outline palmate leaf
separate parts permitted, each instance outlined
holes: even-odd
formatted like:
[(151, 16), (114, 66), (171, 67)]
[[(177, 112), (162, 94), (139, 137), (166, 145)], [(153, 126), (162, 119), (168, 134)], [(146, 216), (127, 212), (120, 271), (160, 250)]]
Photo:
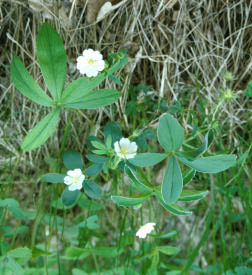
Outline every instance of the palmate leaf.
[(61, 102), (62, 106), (66, 107), (82, 109), (94, 109), (108, 105), (112, 104), (113, 103), (120, 98), (121, 94), (119, 91), (110, 89), (99, 89), (101, 90), (87, 91), (78, 91), (78, 93), (82, 95), (80, 96), (77, 101), (77, 98), (75, 102), (73, 98), (68, 98), (67, 101), (64, 98)]
[(158, 139), (158, 140), (161, 145), (167, 152), (171, 152), (179, 149), (181, 146), (183, 142), (184, 138), (184, 130), (177, 120), (170, 115), (168, 114), (163, 114), (159, 120), (157, 133)]
[(38, 147), (44, 143), (51, 135), (56, 127), (59, 116), (60, 110), (59, 108), (56, 108), (51, 112), (36, 125), (29, 133), (25, 138), (22, 144), (21, 143), (21, 148), (25, 151), (30, 151)]
[(58, 101), (60, 100), (62, 91), (63, 91), (65, 82), (67, 65), (66, 54), (62, 40), (60, 36), (52, 26), (45, 22), (41, 27), (38, 34), (37, 41), (37, 54), (39, 63), (44, 79), (49, 90), (55, 100)]
[(55, 102), (37, 85), (29, 73), (24, 66), (20, 59), (15, 55), (13, 58), (11, 65), (10, 73), (12, 78), (12, 80), (18, 90), (24, 95), (33, 101), (39, 104), (46, 106), (54, 106)]

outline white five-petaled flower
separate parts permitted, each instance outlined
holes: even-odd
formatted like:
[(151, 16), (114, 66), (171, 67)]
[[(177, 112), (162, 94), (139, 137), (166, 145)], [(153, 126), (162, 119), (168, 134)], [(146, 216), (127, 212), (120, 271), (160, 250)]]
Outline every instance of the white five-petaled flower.
[(115, 151), (119, 157), (127, 159), (130, 159), (135, 157), (137, 149), (137, 146), (135, 142), (129, 142), (131, 141), (127, 138), (121, 138), (119, 142), (118, 141), (114, 143), (114, 147)]
[(78, 57), (77, 60), (77, 70), (78, 68), (81, 74), (86, 74), (88, 78), (89, 77), (96, 77), (99, 71), (103, 71), (105, 66), (105, 62), (104, 62), (102, 54), (98, 51), (93, 51), (92, 49), (88, 49), (83, 51), (83, 55)]
[(67, 186), (68, 184), (68, 190), (71, 191), (80, 190), (82, 188), (82, 184), (85, 178), (85, 177), (82, 173), (81, 169), (73, 169), (75, 170), (70, 170), (67, 172), (67, 176), (64, 177), (64, 182)]
[(157, 224), (153, 223), (148, 223), (144, 225), (137, 231), (136, 236), (138, 236), (140, 238), (146, 238), (147, 234), (152, 233), (150, 232), (154, 230), (154, 226)]

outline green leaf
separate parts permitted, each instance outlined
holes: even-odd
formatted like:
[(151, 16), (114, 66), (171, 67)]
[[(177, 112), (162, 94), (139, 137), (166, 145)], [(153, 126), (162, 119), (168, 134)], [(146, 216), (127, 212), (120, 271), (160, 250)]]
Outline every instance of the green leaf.
[(32, 251), (26, 247), (22, 247), (24, 248), (17, 248), (12, 250), (8, 252), (8, 256), (10, 256), (14, 258), (25, 259), (23, 260), (28, 261), (32, 256)]
[(88, 209), (90, 211), (95, 211), (99, 210), (103, 208), (102, 204), (99, 203), (95, 201), (89, 199), (82, 193), (81, 192), (79, 197), (78, 204), (82, 209)]
[(96, 215), (89, 217), (84, 221), (79, 224), (78, 225), (79, 228), (83, 228), (86, 227), (91, 230), (98, 229), (99, 227), (100, 226), (96, 223), (98, 220), (98, 216)]
[(164, 205), (161, 203), (163, 207), (167, 209), (170, 212), (176, 215), (185, 216), (191, 215), (192, 213), (193, 212), (189, 211), (186, 209), (174, 203), (168, 205), (164, 204)]
[[(26, 226), (20, 226), (16, 229), (17, 228), (13, 229), (9, 229), (9, 228), (5, 231), (8, 232), (4, 234), (4, 237), (7, 238), (14, 236), (12, 235), (20, 234), (26, 231), (27, 229), (28, 231), (28, 227)], [(3, 231), (3, 227), (2, 225), (2, 229)]]
[(55, 102), (37, 85), (29, 73), (24, 66), (20, 59), (15, 55), (13, 58), (11, 65), (10, 73), (12, 78), (12, 80), (18, 90), (24, 95), (33, 101), (39, 104), (46, 106), (54, 106)]
[(108, 161), (109, 159), (110, 158), (94, 155), (87, 155), (86, 158), (91, 161), (97, 163), (104, 163)]
[(6, 198), (8, 199), (3, 199), (5, 200), (0, 199), (0, 207), (7, 207), (5, 206), (10, 207), (18, 207), (19, 205), (19, 204), (16, 200), (11, 198)]
[(179, 149), (181, 146), (183, 142), (184, 138), (184, 130), (175, 118), (168, 114), (163, 114), (159, 120), (157, 132), (158, 140), (161, 145), (167, 152), (171, 152)]
[(7, 242), (1, 241), (0, 244), (0, 254), (3, 255), (7, 252), (10, 246)]
[(137, 189), (141, 192), (145, 193), (149, 193), (152, 192), (153, 188), (149, 183), (145, 183), (147, 182), (141, 177), (137, 171), (138, 170), (135, 170), (126, 165), (125, 164), (124, 170), (127, 175), (128, 175), (130, 183)]
[(86, 169), (85, 174), (85, 175), (89, 176), (93, 176), (97, 175), (102, 171), (104, 164), (105, 163), (95, 163), (93, 164)]
[(94, 87), (93, 81), (85, 77), (82, 77), (72, 82), (64, 89), (61, 102), (69, 103), (72, 102), (78, 102), (82, 97), (91, 93), (92, 89), (96, 87), (95, 85)]
[(7, 209), (12, 212), (12, 215), (18, 218), (25, 218), (25, 216), (21, 210), (17, 208), (8, 206)]
[(183, 190), (178, 200), (179, 201), (193, 201), (198, 200), (203, 198), (207, 195), (208, 191), (189, 190)]
[(12, 257), (8, 256), (7, 257), (7, 261), (8, 267), (14, 272), (12, 273), (16, 275), (20, 275), (24, 274), (24, 270), (21, 267)]
[(21, 145), (22, 150), (26, 151), (30, 151), (38, 147), (44, 143), (46, 142), (46, 141), (51, 135), (55, 129), (58, 121), (60, 110), (59, 108), (56, 108), (51, 112), (38, 123), (28, 134), (23, 141)]
[(187, 151), (182, 153), (186, 156), (187, 156), (188, 159), (192, 159), (196, 158), (200, 156), (204, 153), (206, 152), (206, 151), (212, 143), (214, 139), (214, 133), (212, 129), (210, 129), (206, 135), (204, 139), (204, 141), (201, 146), (197, 149), (193, 151)]
[(56, 101), (60, 101), (62, 90), (63, 92), (65, 82), (67, 65), (66, 54), (62, 40), (59, 34), (55, 31), (53, 27), (47, 23), (44, 23), (41, 27), (38, 34), (37, 39), (37, 54), (40, 67), (45, 81), (50, 92)]
[(79, 152), (73, 150), (69, 150), (65, 152), (64, 153), (63, 160), (65, 167), (69, 170), (79, 169), (83, 170), (83, 163), (82, 158)]
[(76, 258), (81, 259), (83, 259), (90, 255), (90, 249), (86, 248), (70, 247), (69, 246), (66, 250), (66, 255), (71, 258), (76, 259)]
[(131, 163), (136, 166), (143, 167), (153, 166), (157, 164), (169, 156), (167, 154), (153, 153), (140, 153), (142, 154), (137, 154), (134, 158), (127, 160)]
[(121, 86), (122, 86), (122, 82), (116, 77), (114, 75), (110, 75), (109, 77), (112, 81)]
[(104, 132), (104, 139), (107, 144), (107, 140), (110, 135), (112, 139), (112, 142), (113, 146), (115, 142), (120, 140), (122, 136), (122, 133), (120, 128), (117, 123), (113, 122), (108, 122), (105, 127)]
[(176, 254), (181, 250), (176, 247), (168, 246), (157, 246), (158, 251), (164, 254), (168, 255), (172, 255)]
[(66, 187), (62, 194), (62, 196), (61, 196), (63, 204), (68, 207), (71, 206), (73, 206), (77, 201), (79, 194), (80, 191), (79, 190), (71, 191), (68, 190), (68, 187)]
[(252, 97), (252, 80), (251, 80), (248, 85), (246, 89), (243, 94), (245, 95), (243, 96), (248, 96)]
[(185, 185), (189, 183), (194, 177), (196, 173), (197, 172), (193, 169), (190, 169), (185, 175), (183, 178), (183, 185)]
[(161, 191), (164, 202), (168, 204), (172, 203), (176, 201), (180, 195), (183, 187), (183, 180), (181, 171), (178, 163), (175, 157), (172, 155), (169, 160), (169, 162), (163, 179), (161, 187)]
[(95, 183), (93, 181), (89, 180), (84, 180), (83, 185), (83, 186), (85, 192), (90, 198), (95, 199), (99, 198), (101, 196), (102, 192), (101, 188)]
[(127, 206), (125, 207), (131, 206), (135, 206), (144, 202), (151, 194), (152, 193), (147, 193), (149, 194), (143, 194), (136, 196), (129, 197), (115, 196), (111, 196), (111, 198), (117, 205), (122, 206)]
[(62, 106), (71, 108), (80, 109), (94, 109), (112, 104), (113, 103), (121, 97), (121, 93), (119, 91), (110, 89), (102, 89), (98, 90), (90, 91), (83, 92), (76, 90), (74, 92), (82, 93), (82, 96), (76, 101), (73, 100), (73, 98), (69, 98), (68, 101), (64, 100), (61, 101)]
[(150, 256), (148, 257), (151, 258), (151, 269), (153, 269), (157, 267), (159, 262), (159, 253), (157, 247), (155, 247), (152, 251)]
[(98, 149), (91, 143), (96, 142), (97, 142), (103, 145), (102, 141), (96, 137), (94, 136), (89, 136), (87, 140), (87, 145), (88, 149), (92, 151), (96, 149)]
[(178, 234), (178, 232), (174, 230), (173, 231), (163, 234), (151, 235), (151, 237), (163, 239), (166, 239)]
[(44, 175), (43, 174), (42, 178), (44, 181), (52, 183), (63, 183), (64, 181), (64, 177), (67, 175), (63, 174), (53, 173), (49, 173)]
[(54, 253), (46, 251), (40, 249), (36, 247), (33, 247), (32, 250), (32, 257), (33, 259), (38, 257), (40, 256), (51, 255)]
[(107, 149), (105, 145), (101, 142), (96, 140), (92, 140), (91, 143), (94, 147), (95, 148), (105, 152), (107, 152)]
[(74, 275), (87, 275), (89, 274), (80, 269), (75, 268), (72, 270), (73, 274)]
[(165, 203), (162, 198), (160, 193), (157, 191), (156, 190), (155, 194), (159, 201), (162, 206), (167, 210), (173, 214), (181, 216), (187, 216), (192, 214), (192, 212), (187, 210), (180, 206), (174, 203), (168, 204)]
[(118, 250), (118, 247), (103, 247), (99, 248), (92, 248), (91, 250), (95, 255), (105, 257), (115, 257), (122, 253), (122, 250)]
[(194, 160), (190, 160), (182, 153), (177, 151), (176, 155), (181, 162), (197, 171), (205, 173), (217, 173), (225, 170), (229, 168), (235, 164), (236, 156), (234, 155), (219, 155), (201, 158), (198, 158)]

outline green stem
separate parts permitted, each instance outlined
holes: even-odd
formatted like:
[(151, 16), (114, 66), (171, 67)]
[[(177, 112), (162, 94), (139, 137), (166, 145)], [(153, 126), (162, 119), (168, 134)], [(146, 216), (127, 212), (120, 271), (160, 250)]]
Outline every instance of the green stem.
[(96, 255), (93, 253), (92, 252), (93, 257), (97, 272), (97, 275), (100, 275), (100, 271), (99, 266)]
[[(73, 116), (73, 112), (71, 112), (70, 115), (69, 119), (64, 131), (62, 142), (59, 153), (59, 159), (60, 167), (62, 167), (62, 163), (63, 155), (65, 147), (67, 141), (67, 137), (69, 132), (69, 130), (71, 126)], [(60, 169), (61, 171), (61, 168)]]

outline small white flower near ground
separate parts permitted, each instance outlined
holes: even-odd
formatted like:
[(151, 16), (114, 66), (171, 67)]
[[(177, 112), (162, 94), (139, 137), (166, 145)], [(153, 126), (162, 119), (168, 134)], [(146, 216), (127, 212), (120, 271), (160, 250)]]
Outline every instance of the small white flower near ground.
[(105, 67), (105, 62), (104, 62), (102, 54), (98, 51), (93, 51), (92, 49), (88, 49), (83, 51), (83, 55), (78, 57), (77, 60), (77, 69), (81, 72), (79, 73), (87, 75), (87, 77), (95, 77), (97, 76), (99, 71), (103, 71)]
[(154, 225), (155, 227), (156, 223), (148, 223), (144, 225), (137, 231), (136, 236), (138, 236), (140, 238), (146, 238), (147, 234), (152, 233), (150, 232), (154, 230)]
[(121, 138), (119, 142), (118, 141), (114, 143), (114, 148), (117, 155), (121, 158), (130, 159), (135, 157), (137, 149), (137, 146), (135, 142), (129, 142), (131, 141), (127, 138)]
[(68, 190), (71, 191), (80, 190), (82, 188), (82, 184), (85, 178), (85, 177), (82, 173), (81, 169), (76, 169), (72, 170), (69, 170), (66, 177), (64, 177), (64, 182), (67, 186), (68, 184)]

